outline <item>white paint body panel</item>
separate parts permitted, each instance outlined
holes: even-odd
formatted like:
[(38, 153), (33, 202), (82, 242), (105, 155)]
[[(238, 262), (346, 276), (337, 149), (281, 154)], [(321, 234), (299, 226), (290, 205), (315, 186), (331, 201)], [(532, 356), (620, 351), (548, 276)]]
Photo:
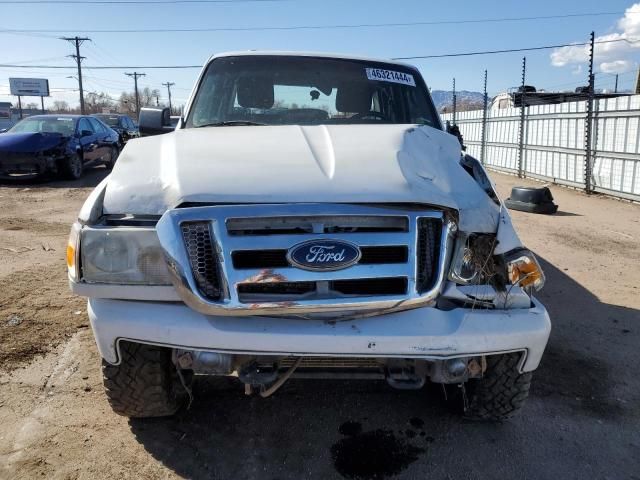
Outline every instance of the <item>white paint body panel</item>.
[(184, 202), (229, 203), (419, 203), (446, 207), (460, 211), (460, 230), (480, 232), (496, 232), (500, 209), (459, 164), (460, 148), (456, 138), (438, 129), (408, 125), (321, 125), (317, 126), (246, 126), (181, 129), (165, 135), (137, 139), (127, 143), (111, 175), (105, 192), (103, 209), (106, 214), (160, 214)]
[(544, 307), (535, 300), (532, 308), (507, 310), (459, 309), (444, 311), (433, 308), (423, 308), (385, 315), (332, 323), (316, 320), (267, 317), (236, 317), (206, 316), (179, 304), (97, 299), (90, 299), (88, 309), (92, 326), (101, 355), (110, 363), (119, 363), (117, 342), (122, 339), (166, 346), (233, 353), (346, 357), (353, 356), (391, 357), (437, 359), (515, 351), (525, 351), (526, 355), (522, 368), (523, 372), (534, 370), (540, 362), (550, 331), (549, 317)]

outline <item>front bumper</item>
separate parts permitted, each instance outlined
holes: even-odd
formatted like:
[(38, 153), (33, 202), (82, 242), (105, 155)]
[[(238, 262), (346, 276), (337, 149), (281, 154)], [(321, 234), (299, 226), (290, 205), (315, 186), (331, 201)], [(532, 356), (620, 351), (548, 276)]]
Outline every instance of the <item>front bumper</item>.
[(119, 363), (118, 341), (124, 340), (192, 350), (204, 350), (238, 354), (297, 356), (314, 356), (442, 359), (521, 351), (525, 354), (521, 367), (522, 372), (537, 369), (550, 333), (550, 320), (544, 306), (534, 299), (531, 308), (502, 310), (458, 308), (446, 311), (429, 307), (346, 321), (332, 322), (321, 320), (250, 316), (246, 317), (212, 316), (199, 313), (180, 303), (148, 302), (91, 298), (88, 303), (89, 316), (100, 353), (107, 362), (115, 364)]
[(54, 158), (33, 154), (24, 154), (0, 153), (0, 177), (6, 178), (17, 177), (34, 177), (44, 173), (54, 168)]

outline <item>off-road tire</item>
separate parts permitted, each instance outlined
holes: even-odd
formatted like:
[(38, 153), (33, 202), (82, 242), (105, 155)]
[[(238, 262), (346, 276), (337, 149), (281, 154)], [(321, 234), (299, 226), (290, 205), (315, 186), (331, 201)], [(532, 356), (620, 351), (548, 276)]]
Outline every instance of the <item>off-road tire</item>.
[(133, 418), (171, 416), (178, 411), (188, 398), (188, 394), (180, 381), (176, 369), (171, 360), (171, 351), (166, 348), (128, 342), (120, 342), (121, 361), (119, 365), (112, 365), (103, 360), (102, 366), (104, 386), (108, 400), (115, 413)]
[(58, 165), (59, 171), (63, 178), (70, 180), (75, 180), (79, 179), (82, 175), (84, 169), (83, 160), (81, 156), (77, 153), (67, 156), (60, 160)]
[(518, 368), (521, 358), (520, 352), (500, 355), (487, 356), (487, 367), (482, 378), (469, 380), (465, 385), (464, 391), (466, 395), (464, 417), (471, 420), (494, 421), (501, 421), (509, 418), (515, 414), (523, 405), (528, 396), (533, 373), (519, 373)]

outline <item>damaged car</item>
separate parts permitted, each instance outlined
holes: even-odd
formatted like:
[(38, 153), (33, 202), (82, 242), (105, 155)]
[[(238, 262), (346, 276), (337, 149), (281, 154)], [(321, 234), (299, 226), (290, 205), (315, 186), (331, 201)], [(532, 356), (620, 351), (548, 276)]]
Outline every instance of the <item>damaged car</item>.
[(6, 132), (0, 135), (0, 178), (9, 179), (33, 179), (48, 173), (56, 174), (63, 178), (73, 180), (81, 177), (85, 166), (92, 164), (105, 164), (108, 168), (112, 168), (119, 154), (119, 143), (118, 134), (99, 120), (90, 116), (70, 115), (38, 115), (23, 119)]
[(383, 380), (395, 389), (422, 389), (427, 382), (441, 384), (448, 398), (467, 418), (496, 421), (508, 418), (522, 407), (550, 336), (550, 316), (535, 296), (546, 280), (535, 255), (522, 244), (482, 164), (462, 151), (458, 139), (445, 131), (421, 74), (415, 67), (394, 61), (326, 54), (253, 51), (216, 55), (207, 62), (175, 131), (167, 109), (143, 109), (139, 120), (142, 138), (126, 145), (114, 169), (90, 195), (72, 228), (66, 254), (71, 291), (88, 298), (88, 313), (101, 357), (106, 395), (115, 413), (132, 417), (168, 416), (190, 403), (197, 376), (234, 376), (247, 395), (272, 396), (287, 381), (297, 378), (316, 379)]

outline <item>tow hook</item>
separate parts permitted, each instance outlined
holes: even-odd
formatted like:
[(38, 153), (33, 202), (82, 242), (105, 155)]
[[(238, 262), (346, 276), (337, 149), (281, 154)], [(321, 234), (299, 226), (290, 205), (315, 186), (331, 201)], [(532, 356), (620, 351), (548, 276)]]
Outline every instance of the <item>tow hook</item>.
[(417, 390), (422, 388), (426, 382), (426, 377), (415, 373), (411, 370), (405, 369), (387, 369), (386, 374), (386, 380), (389, 385), (394, 388), (404, 390)]

